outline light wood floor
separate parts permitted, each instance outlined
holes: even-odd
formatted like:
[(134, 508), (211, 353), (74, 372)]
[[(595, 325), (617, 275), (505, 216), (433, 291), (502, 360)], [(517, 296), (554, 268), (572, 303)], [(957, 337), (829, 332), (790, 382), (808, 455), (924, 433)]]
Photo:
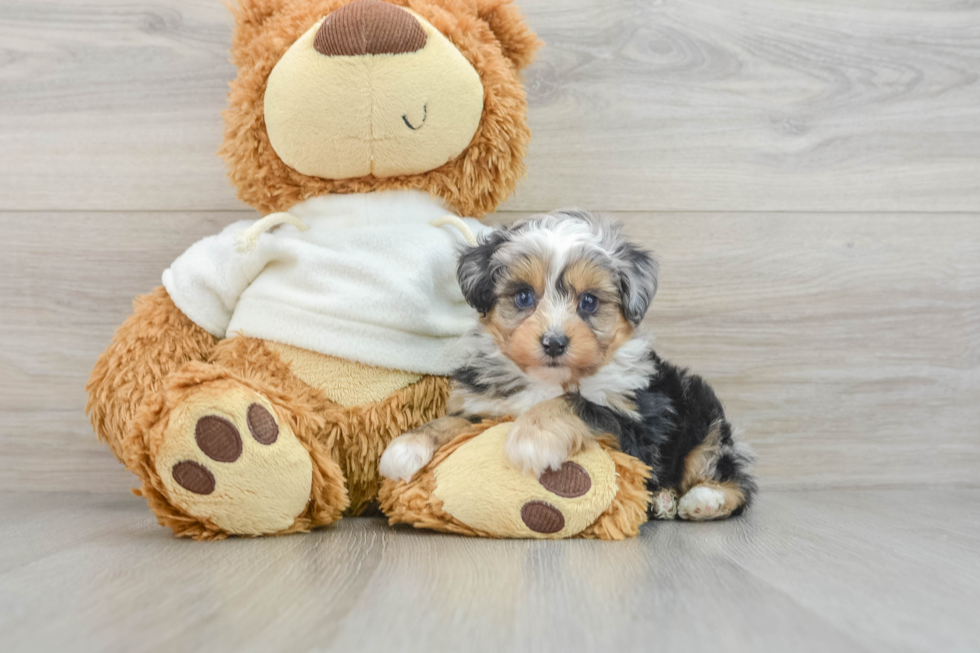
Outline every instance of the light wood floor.
[(4, 651), (355, 651), (731, 651), (775, 652), (922, 651), (927, 653), (980, 650), (980, 522), (980, 489), (768, 492), (746, 517), (720, 523), (648, 523), (638, 539), (619, 543), (488, 541), (389, 528), (381, 519), (350, 519), (312, 535), (205, 543), (175, 540), (155, 524), (140, 500), (120, 494), (10, 493), (0, 496), (0, 630)]
[(662, 260), (662, 287), (645, 324), (662, 354), (707, 376), (759, 455), (760, 504), (746, 519), (720, 524), (652, 524), (638, 540), (619, 544), (476, 541), (388, 528), (376, 520), (351, 520), (313, 536), (203, 544), (173, 540), (128, 491), (133, 479), (96, 440), (84, 415), (84, 384), (97, 356), (130, 310), (132, 297), (159, 284), (161, 271), (193, 242), (255, 212), (238, 202), (216, 155), (229, 79), (230, 14), (219, 0), (0, 0), (0, 650), (290, 650), (395, 650), (920, 651), (980, 651), (980, 195), (980, 2), (948, 0), (517, 0), (547, 46), (526, 74), (533, 138), (527, 180), (492, 220), (505, 223), (537, 211), (577, 205), (612, 213)]

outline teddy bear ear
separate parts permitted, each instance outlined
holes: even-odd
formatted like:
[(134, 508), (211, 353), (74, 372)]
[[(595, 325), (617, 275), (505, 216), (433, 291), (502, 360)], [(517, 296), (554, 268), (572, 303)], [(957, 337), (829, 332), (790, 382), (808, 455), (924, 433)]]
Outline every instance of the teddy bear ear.
[(231, 0), (226, 3), (232, 11), (238, 28), (247, 30), (261, 27), (264, 22), (284, 8), (285, 0)]
[(513, 63), (516, 69), (521, 70), (530, 64), (542, 43), (528, 25), (519, 9), (512, 4), (512, 0), (478, 0), (477, 10), (480, 18), (489, 24), (491, 29), (500, 43), (503, 52)]

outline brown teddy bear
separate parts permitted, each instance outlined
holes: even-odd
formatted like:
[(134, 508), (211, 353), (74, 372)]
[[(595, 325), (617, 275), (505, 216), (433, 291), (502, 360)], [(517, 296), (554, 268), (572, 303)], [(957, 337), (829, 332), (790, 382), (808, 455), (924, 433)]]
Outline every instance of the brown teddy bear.
[[(134, 302), (134, 311), (97, 362), (88, 386), (88, 411), (97, 434), (143, 483), (140, 491), (161, 523), (179, 535), (201, 539), (307, 531), (378, 504), (382, 483), (376, 467), (384, 448), (394, 437), (444, 414), (450, 374), (458, 358), (453, 345), (477, 320), (455, 282), (455, 255), (487, 229), (477, 221), (510, 195), (525, 170), (523, 159), (530, 136), (519, 71), (529, 63), (539, 43), (509, 0), (238, 0), (232, 53), (239, 75), (231, 85), (222, 154), (241, 199), (267, 215), (263, 219), (238, 222), (190, 247), (163, 275), (163, 285)], [(552, 474), (547, 483), (506, 467), (500, 434), (507, 425), (481, 424), (448, 445), (409, 483), (386, 482), (380, 503), (393, 522), (483, 536), (619, 538), (634, 534), (645, 517), (645, 466), (605, 445), (578, 454), (573, 476)]]

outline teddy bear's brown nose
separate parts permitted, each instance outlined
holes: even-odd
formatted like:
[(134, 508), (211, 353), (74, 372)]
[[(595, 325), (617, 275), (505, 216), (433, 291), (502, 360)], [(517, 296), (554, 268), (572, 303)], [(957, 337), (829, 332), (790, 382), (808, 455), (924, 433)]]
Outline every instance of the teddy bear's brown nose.
[(320, 53), (327, 56), (352, 56), (370, 54), (397, 54), (417, 51), (425, 45), (427, 36), (420, 24), (411, 14), (404, 10), (381, 0), (356, 0), (327, 15), (317, 33), (314, 42), (314, 48)]

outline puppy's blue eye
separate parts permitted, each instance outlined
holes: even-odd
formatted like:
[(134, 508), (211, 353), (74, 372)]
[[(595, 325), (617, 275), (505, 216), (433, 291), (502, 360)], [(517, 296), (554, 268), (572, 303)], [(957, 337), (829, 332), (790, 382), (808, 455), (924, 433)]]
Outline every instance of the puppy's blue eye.
[(583, 293), (580, 298), (579, 303), (579, 310), (587, 314), (591, 314), (595, 313), (599, 305), (599, 301), (597, 297), (590, 293)]
[(515, 305), (519, 308), (526, 309), (534, 305), (534, 295), (532, 290), (528, 289), (522, 289), (515, 294)]

